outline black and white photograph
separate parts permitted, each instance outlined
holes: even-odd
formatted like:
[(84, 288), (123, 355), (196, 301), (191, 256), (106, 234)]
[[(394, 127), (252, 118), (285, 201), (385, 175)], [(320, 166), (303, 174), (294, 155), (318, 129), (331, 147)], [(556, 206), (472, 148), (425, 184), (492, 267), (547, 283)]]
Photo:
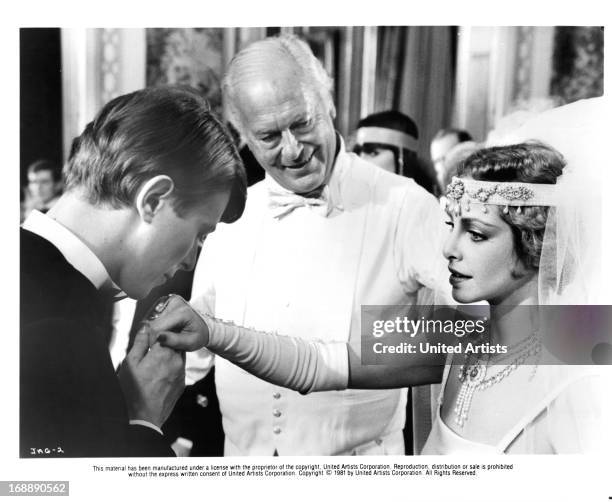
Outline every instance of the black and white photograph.
[[(297, 492), (326, 483), (363, 482), (364, 491), (353, 485), (350, 498), (366, 499), (386, 489), (414, 491), (417, 500), (518, 500), (522, 482), (536, 484), (532, 500), (607, 500), (612, 490), (598, 474), (609, 470), (612, 327), (606, 241), (609, 100), (604, 92), (604, 20), (582, 23), (422, 23), (397, 15), (393, 24), (217, 24), (195, 14), (179, 24), (99, 23), (20, 24), (14, 28), (18, 43), (18, 151), (19, 209), (15, 327), (9, 333), (18, 363), (8, 384), (17, 400), (4, 411), (13, 414), (5, 456), (16, 468), (0, 478), (0, 495), (66, 495), (89, 501), (85, 480), (107, 500), (114, 482), (129, 494), (141, 489), (161, 494), (206, 493), (210, 482), (233, 499), (247, 497), (259, 482)], [(535, 479), (541, 464), (544, 485), (572, 469), (592, 476), (582, 488), (560, 478), (549, 490)], [(512, 485), (507, 493), (489, 492), (499, 484)], [(482, 481), (489, 494), (475, 494)]]

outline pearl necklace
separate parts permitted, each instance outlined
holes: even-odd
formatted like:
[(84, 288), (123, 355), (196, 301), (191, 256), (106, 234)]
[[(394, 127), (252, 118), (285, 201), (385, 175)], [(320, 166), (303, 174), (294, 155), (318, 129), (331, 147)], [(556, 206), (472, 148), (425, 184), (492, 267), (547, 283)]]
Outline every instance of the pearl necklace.
[[(455, 422), (459, 427), (463, 427), (467, 418), (475, 390), (484, 390), (501, 381), (513, 372), (517, 367), (521, 365), (531, 356), (536, 356), (536, 360), (541, 352), (541, 343), (536, 331), (530, 336), (521, 342), (514, 347), (512, 352), (516, 353), (518, 347), (523, 346), (514, 360), (507, 365), (500, 371), (488, 378), (486, 376), (489, 360), (484, 361), (477, 358), (473, 363), (469, 363), (470, 355), (466, 354), (464, 363), (459, 367), (458, 378), (462, 385), (458, 395), (454, 410), (455, 416)], [(534, 374), (537, 367), (537, 363), (534, 367)]]

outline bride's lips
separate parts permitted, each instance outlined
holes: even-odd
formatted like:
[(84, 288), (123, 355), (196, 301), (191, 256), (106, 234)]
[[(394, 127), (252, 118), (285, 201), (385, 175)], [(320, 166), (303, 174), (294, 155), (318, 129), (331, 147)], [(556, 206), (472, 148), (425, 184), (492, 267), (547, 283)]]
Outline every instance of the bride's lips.
[(455, 286), (463, 282), (472, 278), (473, 277), (463, 274), (462, 274), (455, 270), (450, 267), (448, 267), (448, 269), (451, 273), (450, 278), (449, 276), (449, 281), (451, 285)]
[(283, 168), (290, 169), (300, 169), (307, 165), (315, 155), (316, 149), (313, 149), (313, 150), (311, 154), (305, 161), (297, 163), (290, 165), (282, 165)]

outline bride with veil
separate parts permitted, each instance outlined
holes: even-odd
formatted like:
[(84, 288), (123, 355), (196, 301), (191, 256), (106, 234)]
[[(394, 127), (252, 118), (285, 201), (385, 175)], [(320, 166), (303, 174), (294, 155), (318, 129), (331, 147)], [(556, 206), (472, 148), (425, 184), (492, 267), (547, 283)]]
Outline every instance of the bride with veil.
[[(467, 159), (448, 189), (449, 206), (447, 210), (449, 233), (443, 252), (448, 262), (454, 300), (464, 304), (485, 300), (491, 305), (490, 342), (508, 347), (505, 354), (480, 356), (456, 354), (447, 358), (434, 423), (422, 454), (477, 453), (586, 453), (602, 448), (602, 407), (606, 390), (601, 368), (591, 365), (562, 364), (540, 335), (548, 330), (541, 315), (549, 305), (587, 305), (601, 303), (601, 233), (600, 168), (605, 165), (601, 99), (592, 99), (552, 110), (529, 121), (498, 144), (475, 152)], [(182, 350), (211, 350), (260, 378), (304, 393), (349, 388), (388, 388), (439, 382), (439, 369), (418, 359), (418, 367), (364, 366), (355, 350), (343, 343), (322, 343), (263, 333), (225, 323), (203, 314), (197, 315), (181, 297), (164, 298), (147, 327), (160, 343)]]

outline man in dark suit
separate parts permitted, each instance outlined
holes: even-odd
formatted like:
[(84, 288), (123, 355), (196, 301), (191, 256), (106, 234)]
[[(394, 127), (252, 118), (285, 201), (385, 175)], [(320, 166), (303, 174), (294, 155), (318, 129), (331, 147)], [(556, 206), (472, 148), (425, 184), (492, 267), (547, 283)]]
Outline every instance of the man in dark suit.
[(219, 221), (232, 222), (241, 215), (245, 199), (246, 185), (243, 167), (227, 132), (200, 96), (185, 88), (167, 87), (143, 90), (114, 99), (106, 105), (74, 142), (65, 170), (66, 191), (47, 215), (34, 211), (21, 228), (20, 451), (20, 457), (170, 456), (174, 454), (160, 429), (184, 388), (184, 355), (149, 341), (146, 325), (139, 332), (117, 375), (111, 362), (104, 319), (110, 305), (123, 294), (139, 299), (180, 269), (193, 269), (200, 244)]

